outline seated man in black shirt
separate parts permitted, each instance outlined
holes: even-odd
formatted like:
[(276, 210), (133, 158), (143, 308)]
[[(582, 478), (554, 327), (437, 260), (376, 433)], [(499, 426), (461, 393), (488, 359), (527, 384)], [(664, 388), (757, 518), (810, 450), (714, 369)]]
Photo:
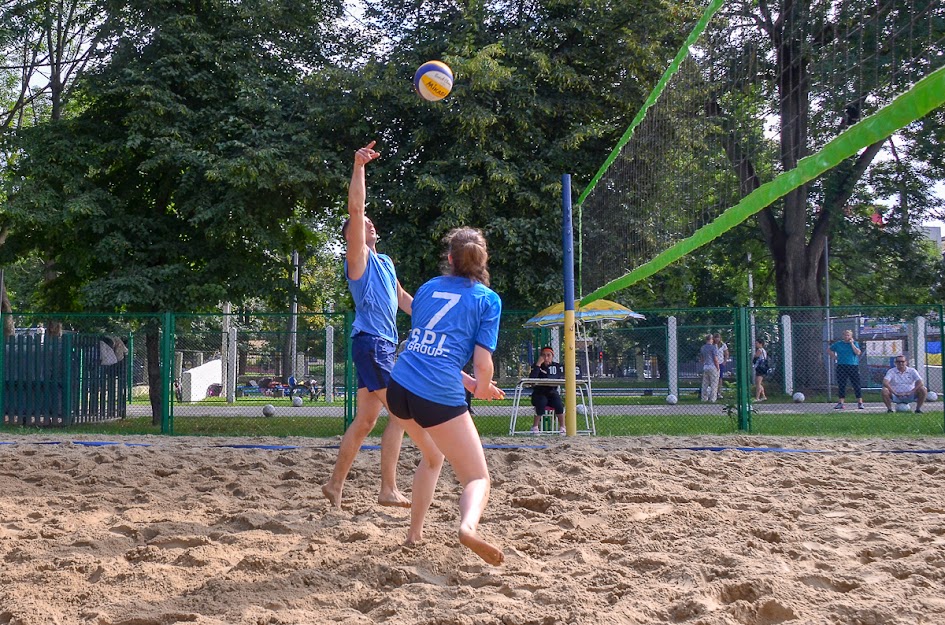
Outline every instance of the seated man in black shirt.
[[(534, 386), (532, 393), (531, 400), (536, 413), (531, 431), (537, 434), (540, 430), (540, 421), (547, 407), (553, 408), (558, 421), (558, 426), (561, 433), (565, 433), (564, 414), (564, 405), (557, 386)], [(530, 378), (551, 378), (562, 379), (564, 370), (561, 364), (553, 361), (554, 355), (552, 348), (546, 346), (541, 349), (539, 359), (533, 366), (529, 375)]]

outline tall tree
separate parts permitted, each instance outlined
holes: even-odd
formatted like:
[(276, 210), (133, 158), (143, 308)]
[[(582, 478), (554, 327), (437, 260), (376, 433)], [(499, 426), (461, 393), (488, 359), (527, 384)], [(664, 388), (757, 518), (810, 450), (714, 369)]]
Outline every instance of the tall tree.
[[(666, 3), (595, 0), (538, 0), (514, 3), (481, 1), (454, 3), (383, 0), (371, 5), (363, 21), (376, 26), (378, 54), (352, 75), (350, 96), (342, 106), (341, 139), (350, 149), (376, 137), (381, 156), (370, 176), (368, 209), (381, 233), (384, 249), (395, 256), (404, 285), (411, 290), (437, 271), (440, 238), (452, 227), (462, 224), (483, 227), (489, 240), (493, 281), (508, 308), (532, 308), (562, 299), (561, 205), (560, 182), (562, 173), (575, 173), (575, 180), (589, 180), (626, 127), (656, 77), (681, 42), (679, 24), (688, 10)], [(441, 59), (451, 66), (456, 77), (452, 94), (438, 103), (427, 103), (413, 93), (409, 84), (415, 68), (429, 59)]]
[[(20, 129), (62, 119), (68, 90), (85, 69), (92, 56), (98, 29), (103, 23), (93, 0), (62, 0), (38, 2), (11, 0), (0, 4), (0, 94), (0, 137)], [(0, 215), (0, 248), (6, 243), (11, 224)], [(13, 311), (5, 289), (0, 290), (0, 305), (5, 313)], [(51, 276), (54, 270), (52, 259), (45, 259), (43, 273)], [(13, 317), (7, 317), (5, 333), (12, 332)], [(0, 151), (0, 160), (8, 162), (14, 155)], [(17, 255), (18, 250), (6, 250), (12, 255)], [(0, 189), (0, 203), (3, 196)]]
[[(288, 278), (293, 224), (306, 215), (328, 211), (339, 191), (327, 192), (336, 181), (322, 164), (334, 155), (324, 153), (314, 130), (313, 110), (299, 88), (304, 73), (325, 63), (334, 50), (331, 30), (339, 5), (268, 0), (233, 3), (220, 0), (107, 2), (108, 20), (99, 52), (103, 61), (77, 87), (82, 110), (77, 115), (19, 133), (10, 196), (5, 209), (19, 247), (49, 250), (58, 270), (44, 290), (49, 310), (113, 310), (136, 312), (209, 309), (219, 303), (264, 294), (274, 281)], [(160, 415), (157, 330), (148, 333), (149, 379), (155, 416)]]
[[(774, 104), (769, 113), (779, 120), (777, 171), (788, 171), (825, 141), (866, 116), (877, 101), (881, 101), (941, 64), (945, 28), (941, 3), (925, 0), (903, 3), (890, 0), (839, 3), (833, 0), (760, 0), (757, 4), (732, 2), (726, 17), (741, 24), (747, 34), (733, 42), (740, 50), (731, 49), (728, 59), (747, 58), (746, 50), (755, 52), (750, 59), (758, 64), (757, 83), (770, 79), (770, 85), (760, 89)], [(793, 306), (821, 306), (824, 302), (824, 254), (829, 240), (842, 237), (853, 224), (851, 203), (869, 191), (863, 188), (872, 165), (885, 154), (886, 140), (867, 147), (814, 182), (799, 187), (758, 215), (758, 226), (770, 252), (774, 270), (777, 304)], [(874, 174), (888, 182), (872, 189), (874, 199), (894, 179), (923, 178), (927, 181), (942, 180), (943, 143), (927, 138), (941, 134), (945, 113), (938, 111), (924, 120), (901, 130), (895, 139), (901, 142), (899, 171)], [(907, 234), (906, 243), (918, 238), (916, 228), (924, 217), (935, 217), (940, 205), (913, 201), (922, 197), (915, 187), (886, 196), (899, 206), (894, 211), (911, 219), (895, 231)], [(732, 161), (746, 192), (756, 189), (764, 180), (756, 174), (764, 165)], [(840, 51), (835, 55), (824, 54), (828, 48)], [(917, 258), (917, 248), (913, 245), (910, 257)], [(858, 271), (853, 264), (846, 271)], [(920, 62), (908, 63), (915, 56)]]

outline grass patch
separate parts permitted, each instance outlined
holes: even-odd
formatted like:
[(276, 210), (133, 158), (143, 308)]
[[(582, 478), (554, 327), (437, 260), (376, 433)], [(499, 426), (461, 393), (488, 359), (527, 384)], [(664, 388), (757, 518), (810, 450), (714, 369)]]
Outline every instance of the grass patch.
[[(768, 411), (780, 405), (768, 401), (764, 412), (752, 414), (750, 434), (787, 436), (870, 437), (912, 437), (925, 436), (942, 437), (945, 433), (945, 418), (940, 403), (924, 414), (850, 411), (834, 411), (825, 407), (824, 412), (808, 413), (797, 412), (773, 413)], [(290, 437), (335, 437), (343, 434), (343, 418), (339, 416), (302, 416), (280, 415), (266, 418), (259, 415), (263, 404), (289, 406), (288, 398), (281, 402), (267, 400), (252, 400), (254, 416), (209, 416), (175, 415), (172, 434), (180, 436)], [(600, 415), (597, 420), (598, 437), (656, 435), (679, 436), (739, 434), (736, 420), (720, 410), (718, 414), (685, 414), (687, 402), (659, 411), (640, 408), (662, 402), (650, 397), (637, 397), (617, 403), (597, 402), (601, 406), (624, 405), (619, 415)], [(97, 423), (78, 424), (64, 428), (38, 428), (0, 425), (0, 434), (41, 434), (56, 436), (74, 434), (108, 436), (160, 434), (160, 427), (151, 425), (150, 416)], [(489, 403), (491, 410), (501, 410), (500, 414), (476, 415), (473, 420), (484, 437), (508, 436), (511, 401)], [(387, 417), (381, 417), (371, 435), (379, 437), (387, 423)], [(520, 418), (520, 429), (531, 422), (531, 412), (524, 412)], [(579, 417), (578, 427), (583, 428), (583, 420)], [(790, 410), (791, 404), (782, 404), (784, 409)]]

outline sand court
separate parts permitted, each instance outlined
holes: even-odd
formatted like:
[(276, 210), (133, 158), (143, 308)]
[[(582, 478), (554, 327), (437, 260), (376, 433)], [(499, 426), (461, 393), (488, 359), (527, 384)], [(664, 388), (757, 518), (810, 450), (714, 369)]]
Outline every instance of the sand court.
[[(916, 624), (945, 622), (945, 459), (943, 439), (909, 440), (785, 439), (752, 437), (490, 440), (486, 453), (493, 479), (492, 498), (481, 527), (482, 536), (504, 548), (506, 564), (492, 568), (460, 545), (456, 535), (458, 486), (446, 467), (430, 514), (424, 544), (403, 548), (410, 511), (377, 506), (379, 452), (371, 448), (360, 453), (345, 489), (342, 511), (333, 510), (318, 490), (337, 454), (326, 440), (133, 437), (101, 441), (41, 437), (8, 437), (0, 448), (0, 623), (126, 625), (304, 623), (472, 624), (645, 623), (740, 624), (809, 623)], [(407, 440), (401, 459), (400, 486), (407, 493), (419, 454)]]

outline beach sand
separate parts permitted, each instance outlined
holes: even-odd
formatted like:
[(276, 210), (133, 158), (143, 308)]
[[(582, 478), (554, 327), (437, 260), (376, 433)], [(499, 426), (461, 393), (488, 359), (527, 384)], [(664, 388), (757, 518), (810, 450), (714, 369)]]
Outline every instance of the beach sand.
[[(481, 526), (482, 535), (505, 549), (506, 563), (493, 568), (459, 545), (456, 535), (458, 486), (446, 467), (429, 517), (423, 545), (402, 548), (410, 511), (377, 506), (379, 451), (361, 451), (346, 487), (341, 511), (332, 509), (319, 491), (335, 460), (337, 439), (241, 439), (146, 437), (111, 439), (112, 445), (86, 445), (50, 436), (16, 437), (0, 445), (0, 624), (168, 625), (178, 623), (215, 624), (593, 624), (945, 624), (945, 453), (882, 453), (887, 451), (945, 449), (945, 439), (901, 440), (782, 439), (742, 436), (702, 438), (492, 439), (486, 453), (493, 479), (492, 497)], [(407, 440), (401, 458), (400, 485), (407, 494), (419, 454)], [(705, 446), (779, 447), (793, 452), (678, 449)], [(252, 444), (298, 447), (291, 449), (235, 448)]]

